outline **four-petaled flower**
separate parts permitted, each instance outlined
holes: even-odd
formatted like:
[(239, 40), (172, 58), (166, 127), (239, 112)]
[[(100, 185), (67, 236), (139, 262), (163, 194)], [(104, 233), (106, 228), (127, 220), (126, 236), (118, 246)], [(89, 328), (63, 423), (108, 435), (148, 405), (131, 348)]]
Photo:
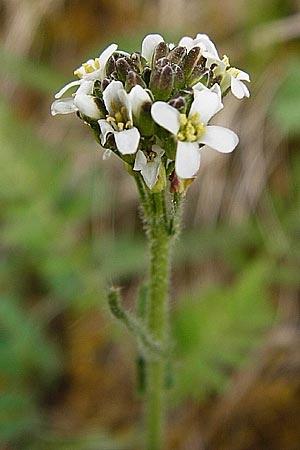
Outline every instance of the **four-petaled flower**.
[(150, 97), (142, 87), (138, 85), (132, 88), (129, 94), (125, 90), (121, 81), (115, 81), (113, 80), (106, 88), (103, 93), (103, 100), (108, 113), (106, 119), (101, 119), (98, 121), (101, 133), (101, 144), (105, 145), (108, 134), (112, 133), (114, 136), (116, 146), (119, 152), (123, 155), (132, 154), (136, 153), (140, 139), (140, 133), (137, 127), (133, 126), (133, 115), (138, 116), (139, 110), (144, 102), (151, 101)]
[[(204, 144), (224, 153), (231, 152), (238, 143), (238, 136), (228, 128), (209, 124), (210, 119), (223, 108), (222, 98), (230, 89), (237, 98), (249, 97), (249, 91), (244, 81), (250, 82), (249, 75), (245, 72), (230, 66), (228, 56), (221, 59), (214, 44), (206, 34), (197, 34), (195, 38), (184, 36), (177, 45), (165, 43), (164, 38), (158, 34), (148, 34), (142, 42), (141, 54), (117, 51), (117, 44), (111, 44), (95, 59), (89, 59), (73, 72), (79, 78), (67, 84), (55, 95), (56, 100), (51, 105), (51, 115), (78, 112), (78, 116), (86, 122), (106, 149), (105, 158), (114, 152), (131, 166), (132, 170), (140, 172), (147, 187), (154, 192), (164, 189), (166, 182), (166, 175), (171, 173), (185, 184), (190, 183), (200, 167), (200, 149)], [(70, 97), (62, 98), (67, 91), (75, 86), (77, 90)], [(172, 138), (162, 128), (173, 134)], [(113, 135), (113, 140), (109, 140), (109, 135)], [(161, 100), (153, 103), (154, 99)]]
[(140, 171), (143, 178), (145, 182), (149, 189), (152, 189), (155, 185), (158, 179), (159, 171), (161, 162), (161, 158), (164, 153), (163, 149), (157, 145), (152, 145), (152, 148), (150, 152), (144, 152), (140, 150), (137, 152), (133, 169), (135, 171)]
[(199, 144), (206, 144), (222, 153), (227, 153), (232, 151), (238, 143), (238, 137), (234, 132), (224, 127), (212, 125), (206, 125), (212, 117), (223, 108), (219, 94), (208, 89), (199, 90), (194, 88), (194, 99), (188, 115), (182, 114), (176, 109), (170, 105), (164, 102), (157, 102), (153, 104), (151, 111), (152, 116), (155, 122), (177, 137), (177, 147), (175, 163), (175, 171), (180, 178), (186, 179), (194, 177), (200, 166), (200, 155)]
[[(53, 102), (51, 106), (51, 115), (62, 114), (68, 114), (79, 110), (81, 112), (85, 115), (94, 119), (99, 119), (101, 116), (92, 96), (94, 80), (102, 81), (105, 77), (106, 73), (106, 65), (109, 59), (116, 50), (118, 46), (115, 44), (111, 44), (94, 60), (91, 59), (74, 71), (74, 75), (78, 76), (79, 79), (68, 83), (55, 94), (56, 101)], [(72, 97), (61, 98), (68, 90), (75, 86), (79, 86), (79, 87)]]

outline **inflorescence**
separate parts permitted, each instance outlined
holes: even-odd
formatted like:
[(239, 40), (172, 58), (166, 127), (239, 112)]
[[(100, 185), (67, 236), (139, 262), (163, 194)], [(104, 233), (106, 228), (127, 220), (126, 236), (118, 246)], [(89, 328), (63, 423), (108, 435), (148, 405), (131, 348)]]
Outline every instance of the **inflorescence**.
[[(171, 181), (170, 189), (183, 191), (195, 176), (200, 166), (200, 149), (204, 144), (224, 153), (232, 152), (238, 143), (238, 137), (231, 129), (209, 124), (210, 119), (223, 108), (222, 98), (230, 91), (238, 98), (249, 97), (249, 91), (244, 81), (250, 82), (249, 76), (246, 72), (230, 66), (228, 56), (220, 57), (214, 44), (206, 34), (198, 34), (195, 39), (188, 37), (183, 37), (176, 46), (165, 42), (162, 36), (155, 34), (149, 34), (143, 39), (141, 51), (130, 54), (119, 50), (116, 44), (111, 44), (95, 59), (90, 59), (73, 72), (79, 78), (67, 84), (55, 95), (56, 99), (51, 106), (52, 115), (75, 112), (93, 131), (98, 142), (106, 149), (105, 158), (112, 152), (119, 156), (126, 164), (130, 171), (140, 172), (147, 188), (154, 192), (158, 192), (166, 188), (168, 176)], [(69, 97), (62, 97), (68, 90), (75, 87), (78, 89)]]

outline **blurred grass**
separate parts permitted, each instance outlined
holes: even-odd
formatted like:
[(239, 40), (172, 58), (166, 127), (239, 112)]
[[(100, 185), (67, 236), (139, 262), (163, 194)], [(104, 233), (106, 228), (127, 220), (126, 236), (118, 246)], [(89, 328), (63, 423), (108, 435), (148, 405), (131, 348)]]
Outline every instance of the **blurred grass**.
[[(108, 431), (98, 435), (84, 436), (86, 423), (78, 427), (83, 431), (72, 440), (62, 438), (55, 421), (56, 408), (64, 408), (64, 399), (60, 392), (62, 376), (72, 381), (72, 373), (65, 372), (71, 344), (62, 331), (67, 326), (74, 326), (87, 310), (102, 315), (105, 303), (104, 286), (108, 280), (123, 285), (130, 296), (146, 272), (147, 262), (141, 225), (137, 224), (137, 204), (131, 199), (130, 181), (119, 175), (117, 163), (111, 160), (102, 165), (99, 157), (86, 165), (87, 169), (79, 173), (76, 169), (83, 139), (93, 138), (75, 129), (80, 142), (74, 142), (63, 129), (70, 126), (63, 117), (55, 126), (43, 115), (44, 107), (48, 109), (49, 97), (74, 76), (66, 76), (57, 70), (56, 51), (67, 67), (72, 65), (80, 37), (74, 28), (72, 39), (64, 34), (62, 44), (51, 53), (51, 42), (58, 38), (50, 35), (40, 58), (34, 52), (21, 56), (0, 46), (0, 79), (14, 84), (13, 96), (7, 89), (0, 104), (0, 197), (1, 251), (0, 280), (3, 290), (0, 307), (0, 385), (3, 391), (0, 402), (0, 438), (14, 450), (89, 449), (133, 449), (116, 441)], [(216, 32), (219, 40), (230, 37), (242, 62), (251, 67), (254, 74), (262, 77), (285, 51), (283, 76), (264, 120), (284, 137), (285, 148), (282, 152), (282, 166), (277, 167), (275, 177), (265, 173), (267, 189), (261, 194), (257, 211), (249, 210), (248, 216), (240, 222), (218, 219), (212, 224), (195, 228), (190, 218), (174, 250), (174, 295), (178, 305), (173, 308), (176, 381), (172, 400), (178, 405), (191, 398), (203, 402), (208, 396), (222, 393), (236, 370), (248, 362), (252, 351), (257, 347), (273, 324), (278, 290), (288, 288), (299, 292), (300, 219), (299, 108), (300, 103), (298, 43), (286, 50), (284, 45), (275, 45), (263, 50), (251, 48), (248, 38), (258, 24), (282, 17), (290, 13), (289, 4), (268, 1), (261, 8), (261, 2), (254, 1), (241, 12), (238, 5), (223, 10), (227, 15)], [(129, 19), (138, 25), (134, 31), (114, 29), (116, 42), (120, 42), (120, 48), (130, 50), (139, 49), (141, 36), (145, 33), (138, 16)], [(99, 30), (94, 30), (94, 40), (80, 54), (99, 54)], [(163, 31), (162, 21), (145, 19), (145, 30)], [(203, 2), (201, 6), (205, 18), (212, 14), (216, 5)], [(241, 113), (237, 121), (242, 134), (251, 128)], [(115, 25), (119, 23), (118, 10), (109, 5), (103, 13), (116, 17)], [(117, 180), (122, 186), (119, 198), (111, 192)], [(173, 24), (164, 34), (171, 37), (179, 33)], [(206, 31), (193, 22), (186, 30)], [(42, 133), (46, 128), (53, 134), (49, 143)], [(192, 217), (197, 205), (186, 203)], [(141, 2), (140, 8), (150, 11), (152, 5)], [(254, 78), (253, 90), (262, 94), (257, 87), (260, 81)], [(102, 332), (108, 334), (108, 342), (112, 333), (109, 324)], [(63, 26), (63, 14), (57, 18), (58, 28)], [(228, 172), (230, 177), (236, 177), (233, 164)], [(23, 112), (35, 110), (34, 120)], [(121, 347), (125, 335), (116, 336)], [(49, 420), (54, 422), (53, 430), (48, 431)], [(233, 24), (228, 33), (226, 27), (231, 19)], [(133, 365), (135, 355), (126, 356)], [(102, 45), (108, 37), (100, 34)], [(205, 189), (199, 176), (199, 189)], [(54, 143), (62, 140), (60, 150)], [(116, 219), (112, 219), (112, 211), (117, 211)], [(53, 394), (54, 401), (44, 400)], [(81, 26), (89, 28), (88, 20)], [(36, 40), (31, 47), (39, 48)], [(126, 358), (119, 363), (126, 365)]]

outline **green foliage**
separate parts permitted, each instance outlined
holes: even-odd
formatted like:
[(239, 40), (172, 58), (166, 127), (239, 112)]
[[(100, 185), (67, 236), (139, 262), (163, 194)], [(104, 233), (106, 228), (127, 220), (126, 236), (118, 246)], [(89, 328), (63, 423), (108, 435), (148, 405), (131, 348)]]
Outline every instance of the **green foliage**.
[[(131, 437), (120, 440), (113, 439), (107, 432), (91, 432), (89, 433), (83, 433), (82, 435), (71, 437), (62, 437), (45, 433), (42, 437), (28, 447), (26, 446), (24, 450), (100, 450), (131, 450), (133, 444), (133, 440)], [(128, 444), (128, 439), (131, 444)]]
[(197, 398), (205, 396), (208, 392), (222, 392), (229, 376), (234, 369), (246, 361), (250, 351), (257, 345), (262, 334), (273, 323), (273, 315), (267, 294), (267, 282), (270, 269), (267, 261), (258, 261), (244, 268), (242, 273), (236, 282), (226, 289), (220, 286), (207, 290), (184, 295), (179, 304), (174, 314), (174, 327), (173, 331), (176, 342), (176, 352), (180, 362), (176, 368), (177, 376), (177, 389), (174, 396), (177, 401), (187, 396)]
[(274, 119), (282, 131), (283, 133), (295, 136), (300, 134), (300, 85), (299, 81), (300, 77), (300, 64), (298, 58), (291, 61), (288, 66), (286, 75), (283, 80), (279, 90), (272, 104), (271, 113)]
[(0, 76), (10, 77), (8, 79), (18, 82), (24, 86), (29, 87), (36, 91), (46, 94), (52, 94), (58, 90), (59, 86), (67, 82), (68, 80), (48, 66), (41, 63), (35, 60), (34, 61), (14, 55), (8, 52), (0, 45), (0, 58), (2, 62), (0, 69)]
[(36, 320), (25, 311), (14, 298), (2, 297), (0, 303), (0, 365), (1, 381), (4, 385), (5, 389), (0, 399), (0, 435), (2, 440), (14, 439), (26, 432), (35, 431), (41, 420), (38, 405), (38, 397), (44, 389), (50, 385), (62, 369), (60, 355), (54, 342), (45, 333), (45, 324), (40, 320)]

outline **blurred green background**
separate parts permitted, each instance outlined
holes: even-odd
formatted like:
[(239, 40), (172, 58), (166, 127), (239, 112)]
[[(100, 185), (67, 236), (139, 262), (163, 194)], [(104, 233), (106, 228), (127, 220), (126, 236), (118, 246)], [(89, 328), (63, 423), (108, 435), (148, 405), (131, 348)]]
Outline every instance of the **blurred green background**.
[(232, 65), (251, 73), (251, 99), (239, 101), (231, 96), (226, 97), (226, 113), (218, 115), (217, 122), (235, 130), (240, 135), (240, 145), (231, 156), (207, 150), (197, 179), (190, 188), (184, 218), (184, 231), (174, 250), (171, 301), (174, 364), (167, 437), (169, 450), (300, 450), (300, 316), (299, 312), (300, 212), (300, 2), (296, 0), (276, 1), (208, 0), (111, 0), (0, 0), (0, 159), (1, 293), (0, 312), (0, 450), (141, 450), (141, 401), (135, 390), (135, 349), (130, 336), (107, 313), (105, 288), (112, 283), (122, 286), (126, 306), (133, 310), (138, 288), (147, 271), (147, 258), (135, 186), (118, 159), (102, 160), (102, 152), (87, 129), (74, 115), (51, 117), (48, 111), (54, 95), (64, 83), (73, 79), (73, 70), (89, 57), (96, 57), (111, 41), (128, 51), (139, 50), (143, 36), (150, 32), (161, 32), (168, 41), (177, 41), (182, 35), (209, 34), (221, 54), (229, 54)]

